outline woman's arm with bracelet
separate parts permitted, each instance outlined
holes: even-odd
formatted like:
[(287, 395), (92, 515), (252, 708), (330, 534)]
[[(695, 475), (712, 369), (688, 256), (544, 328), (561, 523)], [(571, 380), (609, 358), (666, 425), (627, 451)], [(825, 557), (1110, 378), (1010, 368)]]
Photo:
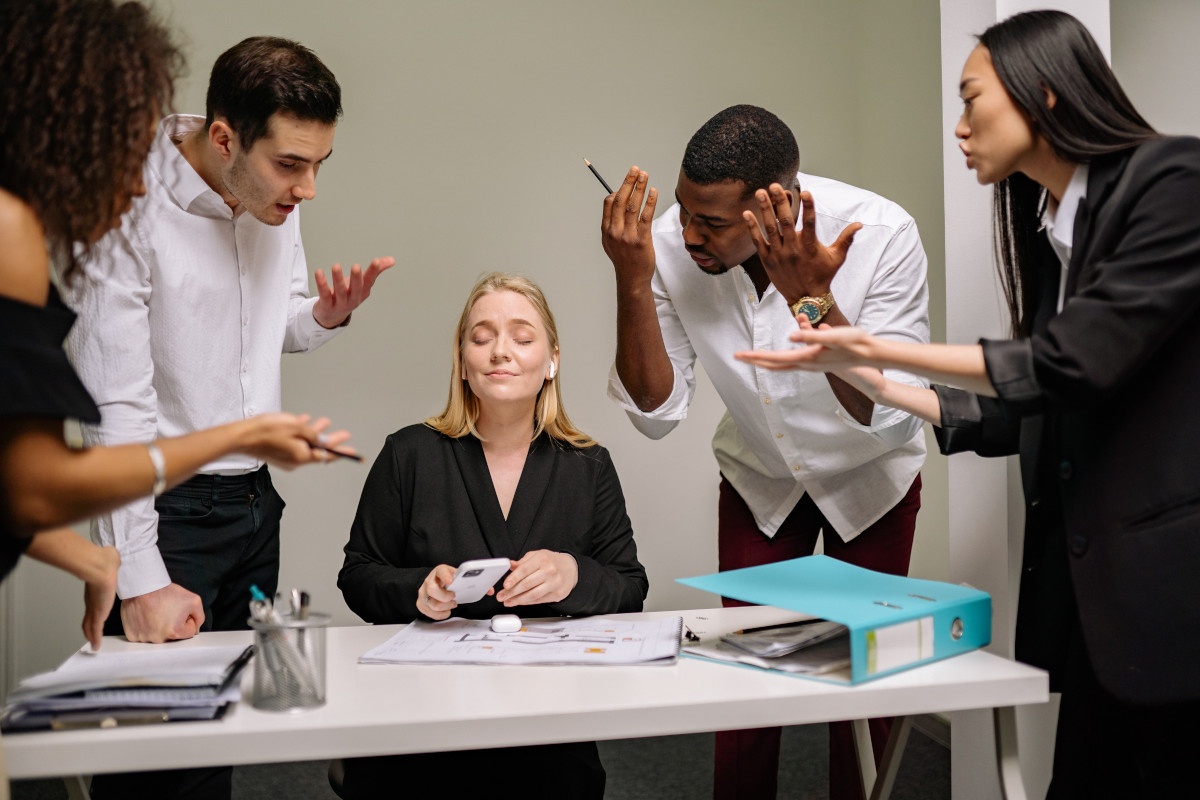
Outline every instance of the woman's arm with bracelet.
[(734, 354), (737, 359), (765, 368), (776, 370), (800, 370), (835, 373), (854, 367), (872, 367), (880, 369), (898, 369), (928, 378), (933, 382), (957, 387), (985, 396), (996, 397), (996, 391), (987, 375), (982, 346), (976, 345), (921, 344), (895, 341), (873, 336), (855, 327), (832, 327), (824, 325), (817, 329), (801, 320), (800, 329), (789, 336), (790, 340), (810, 345), (789, 350), (771, 351), (745, 351)]
[(941, 425), (941, 408), (938, 396), (932, 389), (905, 384), (888, 379), (880, 370), (873, 367), (854, 367), (839, 370), (833, 373), (858, 390), (875, 404), (901, 410), (920, 418), (936, 426)]
[(118, 570), (121, 558), (115, 547), (99, 547), (66, 527), (36, 533), (26, 552), (28, 556), (68, 572), (85, 583), (85, 611), (82, 627), (84, 634), (94, 649), (99, 649), (103, 635), (103, 625), (115, 602)]
[[(308, 416), (280, 413), (263, 415), (155, 443), (72, 450), (63, 440), (62, 419), (17, 417), (0, 420), (0, 495), (4, 511), (13, 530), (31, 536), (34, 532), (66, 525), (125, 504), (141, 496), (160, 492), (185, 480), (203, 465), (227, 453), (242, 452), (286, 469), (334, 457), (322, 450), (323, 445), (335, 446), (349, 437), (345, 431), (321, 436), (329, 421), (322, 419), (310, 424)], [(156, 447), (161, 454), (161, 470), (151, 454)]]

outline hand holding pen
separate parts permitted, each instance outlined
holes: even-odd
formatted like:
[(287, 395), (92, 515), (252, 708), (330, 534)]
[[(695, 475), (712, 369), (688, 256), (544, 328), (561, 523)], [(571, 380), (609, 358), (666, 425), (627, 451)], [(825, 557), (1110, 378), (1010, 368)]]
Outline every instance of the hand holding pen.
[(601, 231), (603, 248), (615, 267), (618, 285), (635, 286), (649, 285), (655, 269), (655, 257), (651, 233), (658, 191), (652, 187), (647, 188), (648, 174), (633, 166), (616, 192), (607, 196), (604, 201)]
[(585, 157), (583, 159), (588, 168), (606, 190), (608, 194), (612, 194), (613, 190), (588, 159)]
[(234, 424), (245, 428), (239, 433), (247, 443), (239, 450), (277, 467), (289, 470), (307, 463), (331, 461), (338, 457), (359, 459), (353, 450), (340, 447), (351, 435), (345, 430), (326, 432), (330, 425), (329, 419), (323, 417), (311, 422), (310, 415), (296, 415), (285, 413), (275, 413), (256, 416)]
[[(359, 462), (363, 462), (363, 457), (351, 449), (337, 449), (331, 446), (332, 442), (331, 437), (324, 434), (319, 434), (317, 438), (317, 444), (310, 446), (315, 453), (323, 453), (329, 456), (347, 459)], [(325, 460), (332, 460), (330, 457)]]

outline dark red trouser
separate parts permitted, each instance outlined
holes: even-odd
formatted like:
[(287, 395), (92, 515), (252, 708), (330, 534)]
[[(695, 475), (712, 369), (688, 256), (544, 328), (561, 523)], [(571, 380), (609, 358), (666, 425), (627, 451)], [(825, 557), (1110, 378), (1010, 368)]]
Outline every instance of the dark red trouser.
[[(749, 508), (733, 487), (722, 477), (719, 498), (719, 570), (724, 571), (812, 555), (819, 532), (825, 529), (824, 553), (833, 558), (877, 571), (901, 575), (908, 573), (916, 516), (920, 506), (921, 479), (919, 474), (903, 499), (885, 515), (847, 544), (836, 534), (808, 495), (804, 496), (773, 537), (768, 537), (759, 530)], [(755, 800), (762, 798), (776, 799), (781, 727), (717, 732), (715, 751), (714, 797), (718, 800)], [(851, 722), (830, 723), (830, 800), (861, 800), (862, 794)], [(869, 721), (876, 762), (881, 758), (891, 720), (878, 719)], [(722, 598), (726, 607), (748, 605), (743, 602)]]

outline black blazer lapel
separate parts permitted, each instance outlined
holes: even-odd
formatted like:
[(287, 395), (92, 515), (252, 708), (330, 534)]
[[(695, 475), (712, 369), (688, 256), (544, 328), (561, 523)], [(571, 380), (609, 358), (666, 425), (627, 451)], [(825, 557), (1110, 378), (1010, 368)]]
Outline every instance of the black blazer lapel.
[(1072, 237), (1072, 250), (1070, 262), (1068, 268), (1064, 296), (1064, 302), (1075, 294), (1082, 264), (1084, 260), (1084, 252), (1087, 248), (1085, 244), (1091, 241), (1091, 229), (1093, 220), (1089, 205), (1088, 198), (1084, 197), (1080, 199), (1076, 212)]
[(1077, 209), (1072, 234), (1072, 254), (1068, 269), (1064, 298), (1069, 298), (1076, 293), (1082, 266), (1088, 258), (1093, 245), (1097, 240), (1094, 229), (1098, 212), (1108, 199), (1128, 163), (1132, 151), (1126, 151), (1095, 159), (1089, 167), (1086, 196), (1082, 198)]
[(480, 442), (475, 436), (469, 434), (455, 440), (453, 450), (480, 530), (492, 557), (515, 557), (519, 551), (515, 549), (507, 530), (506, 525)]
[(514, 497), (507, 521), (507, 532), (518, 553), (524, 552), (530, 533), (551, 478), (556, 458), (556, 448), (547, 435), (543, 433), (531, 445)]

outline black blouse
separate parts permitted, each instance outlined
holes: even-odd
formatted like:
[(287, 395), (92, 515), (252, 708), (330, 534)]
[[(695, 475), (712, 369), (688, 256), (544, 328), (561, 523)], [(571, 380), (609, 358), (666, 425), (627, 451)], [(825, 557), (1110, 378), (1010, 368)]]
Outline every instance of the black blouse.
[(545, 549), (572, 554), (579, 566), (578, 584), (564, 601), (506, 610), (493, 596), (454, 609), (453, 616), (479, 619), (510, 610), (525, 616), (586, 615), (640, 611), (648, 586), (645, 570), (639, 562), (620, 484), (609, 454), (603, 447), (576, 448), (542, 435), (532, 443), (507, 519), (503, 516), (479, 440), (469, 435), (455, 440), (423, 425), (413, 425), (389, 436), (367, 479), (351, 531), (338, 583), (350, 608), (369, 623), (402, 623), (423, 617), (416, 606), (418, 588), (434, 566), (444, 563), (454, 566), (468, 559), (499, 557), (518, 559), (532, 550)]
[[(88, 422), (99, 422), (100, 411), (67, 359), (62, 344), (77, 317), (62, 301), (56, 289), (52, 287), (46, 307), (41, 307), (0, 296), (0, 418), (21, 417), (73, 418)], [(30, 542), (28, 537), (18, 536), (7, 513), (0, 513), (0, 580), (7, 576)]]

